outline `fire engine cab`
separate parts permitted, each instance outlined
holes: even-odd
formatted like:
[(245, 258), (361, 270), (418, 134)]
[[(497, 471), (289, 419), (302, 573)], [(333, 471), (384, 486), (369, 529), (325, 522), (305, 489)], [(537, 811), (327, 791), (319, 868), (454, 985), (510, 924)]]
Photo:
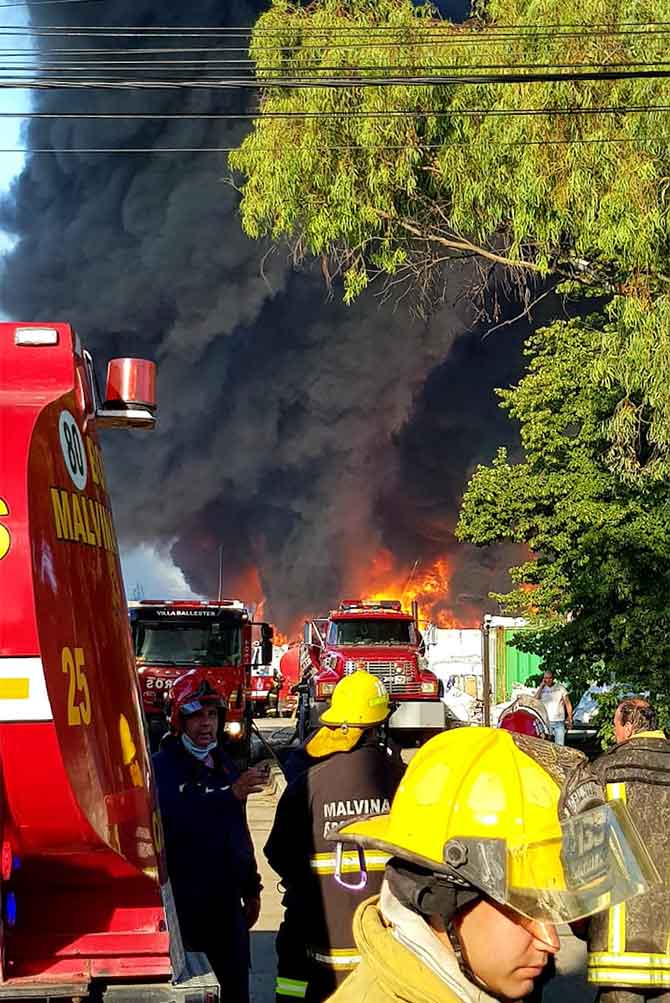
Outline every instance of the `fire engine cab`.
[[(199, 601), (143, 600), (129, 602), (129, 610), (137, 668), (152, 746), (156, 747), (166, 728), (166, 710), (172, 685), (179, 676), (196, 667), (205, 667), (212, 682), (227, 698), (225, 735), (241, 749), (249, 735), (252, 686), (252, 660), (259, 664), (272, 664), (272, 627), (266, 623), (253, 623), (245, 604), (238, 600), (223, 599)], [(261, 640), (252, 646), (252, 628), (260, 628)]]
[(343, 601), (328, 617), (308, 621), (305, 626), (300, 658), (303, 679), (308, 682), (310, 726), (315, 726), (326, 707), (339, 680), (347, 674), (364, 669), (380, 678), (388, 690), (394, 709), (389, 720), (389, 727), (394, 737), (405, 744), (421, 742), (445, 728), (446, 720), (444, 705), (440, 698), (438, 678), (426, 668), (423, 640), (418, 628), (418, 609), (405, 613), (399, 600), (366, 601), (356, 599)]
[(105, 398), (100, 397), (91, 357), (68, 324), (0, 324), (0, 768), (2, 772), (0, 819), (0, 1000), (92, 999), (121, 1003), (215, 1003), (219, 989), (202, 956), (186, 955), (181, 941), (162, 849), (162, 839), (130, 636), (116, 538), (97, 433), (99, 427), (152, 427), (155, 421), (154, 365), (143, 360), (117, 359), (109, 364)]

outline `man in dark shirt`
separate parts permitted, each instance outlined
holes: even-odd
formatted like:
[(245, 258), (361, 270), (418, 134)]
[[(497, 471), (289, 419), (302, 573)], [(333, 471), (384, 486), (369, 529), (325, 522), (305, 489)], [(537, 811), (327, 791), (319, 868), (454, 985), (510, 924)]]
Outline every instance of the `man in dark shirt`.
[(246, 796), (263, 789), (267, 779), (262, 770), (252, 769), (240, 774), (219, 743), (225, 712), (225, 700), (208, 680), (203, 670), (191, 670), (175, 682), (172, 692), (171, 733), (164, 738), (159, 751), (153, 758), (165, 841), (167, 865), (184, 944), (188, 949), (205, 953), (222, 988), (222, 997), (229, 1003), (249, 1003), (249, 931), (259, 916), (261, 884), (245, 813)]

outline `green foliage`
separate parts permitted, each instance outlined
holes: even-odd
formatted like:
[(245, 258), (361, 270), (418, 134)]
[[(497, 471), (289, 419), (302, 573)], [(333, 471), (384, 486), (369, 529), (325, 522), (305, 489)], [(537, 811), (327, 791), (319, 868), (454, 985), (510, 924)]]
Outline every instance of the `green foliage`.
[[(275, 0), (254, 29), (250, 52), (264, 83), (259, 116), (229, 163), (240, 176), (242, 223), (248, 235), (288, 241), (297, 260), (306, 255), (319, 256), (328, 279), (340, 278), (343, 298), (350, 303), (378, 277), (396, 289), (407, 283), (424, 307), (442, 294), (445, 269), (453, 258), (472, 257), (484, 287), (495, 264), (528, 298), (544, 277), (594, 301), (591, 317), (554, 323), (530, 341), (528, 373), (517, 388), (501, 393), (503, 405), (521, 428), (523, 459), (513, 463), (502, 449), (490, 466), (477, 469), (465, 496), (459, 533), (479, 545), (510, 539), (528, 547), (528, 560), (513, 571), (514, 591), (502, 600), (510, 610), (530, 617), (535, 628), (519, 637), (519, 647), (536, 652), (578, 691), (592, 681), (619, 677), (663, 702), (670, 660), (668, 603), (670, 568), (670, 244), (669, 236), (670, 130), (666, 80), (648, 77), (584, 82), (462, 83), (362, 87), (363, 77), (481, 73), (481, 69), (638, 67), (665, 60), (666, 35), (655, 26), (668, 15), (666, 0), (478, 0), (475, 17), (464, 25), (442, 25), (437, 39), (431, 7), (416, 8), (409, 0), (315, 0), (308, 5)], [(333, 78), (351, 79), (350, 88), (281, 87), (283, 78)]]
[(670, 483), (650, 478), (633, 484), (615, 475), (608, 462), (607, 428), (625, 389), (611, 378), (598, 375), (602, 340), (610, 336), (613, 324), (596, 314), (589, 318), (559, 323), (535, 334), (527, 343), (528, 371), (517, 387), (499, 392), (503, 406), (519, 424), (524, 458), (514, 464), (502, 449), (489, 467), (478, 467), (466, 490), (457, 534), (480, 546), (508, 539), (528, 546), (530, 559), (511, 571), (515, 588), (509, 595), (497, 597), (508, 612), (528, 617), (534, 629), (517, 634), (514, 642), (520, 649), (538, 653), (559, 678), (570, 679), (575, 692), (583, 692), (591, 682), (609, 682), (613, 677), (665, 704), (670, 662)]
[[(521, 287), (530, 276), (558, 274), (572, 287), (612, 298), (594, 364), (604, 390), (616, 387), (620, 396), (609, 416), (603, 447), (613, 468), (627, 479), (663, 479), (670, 469), (670, 302), (668, 210), (670, 159), (667, 81), (649, 79), (522, 83), (360, 87), (355, 81), (375, 76), (461, 74), (487, 66), (506, 68), (630, 65), (664, 60), (666, 35), (653, 28), (666, 9), (655, 0), (480, 0), (474, 18), (464, 25), (441, 24), (437, 41), (431, 6), (415, 7), (410, 0), (316, 0), (308, 5), (275, 0), (255, 26), (250, 49), (258, 77), (266, 81), (259, 118), (229, 162), (240, 175), (242, 224), (250, 236), (289, 240), (298, 259), (307, 253), (321, 258), (326, 275), (342, 277), (342, 297), (351, 303), (378, 275), (395, 285), (407, 282), (424, 303), (441, 292), (444, 264), (453, 256), (473, 255), (486, 265), (503, 262)], [(281, 88), (273, 80), (343, 75), (352, 80), (351, 88)], [(648, 106), (662, 109), (644, 114), (570, 114), (560, 110)], [(607, 26), (608, 31), (573, 31), (573, 25)], [(528, 26), (492, 36), (490, 27)], [(299, 117), (270, 117), (287, 111)], [(373, 30), (392, 27), (392, 36)], [(352, 49), (352, 37), (366, 45)]]

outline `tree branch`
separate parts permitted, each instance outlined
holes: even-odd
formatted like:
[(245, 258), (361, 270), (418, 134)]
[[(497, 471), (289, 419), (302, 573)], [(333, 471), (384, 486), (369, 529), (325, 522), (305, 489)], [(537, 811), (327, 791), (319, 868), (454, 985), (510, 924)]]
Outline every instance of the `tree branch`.
[(463, 239), (456, 240), (444, 237), (435, 233), (427, 233), (407, 222), (379, 210), (380, 217), (395, 223), (407, 232), (420, 239), (436, 243), (457, 251), (466, 251), (507, 267), (523, 269), (543, 273), (544, 269), (532, 262), (522, 261), (516, 261), (494, 253), (471, 242)]

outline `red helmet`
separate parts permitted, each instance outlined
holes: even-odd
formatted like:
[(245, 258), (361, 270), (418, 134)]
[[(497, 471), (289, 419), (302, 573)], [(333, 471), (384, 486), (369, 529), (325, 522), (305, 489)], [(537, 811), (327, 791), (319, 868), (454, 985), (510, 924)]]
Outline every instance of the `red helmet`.
[(525, 708), (515, 708), (506, 713), (500, 718), (498, 727), (513, 732), (539, 738), (549, 739), (549, 734), (544, 723), (539, 716), (529, 709)]
[(171, 690), (170, 711), (170, 723), (173, 730), (179, 732), (182, 728), (180, 716), (187, 716), (203, 709), (204, 705), (213, 706), (222, 709), (226, 708), (226, 699), (207, 676), (207, 670), (199, 668), (187, 672), (176, 680)]

